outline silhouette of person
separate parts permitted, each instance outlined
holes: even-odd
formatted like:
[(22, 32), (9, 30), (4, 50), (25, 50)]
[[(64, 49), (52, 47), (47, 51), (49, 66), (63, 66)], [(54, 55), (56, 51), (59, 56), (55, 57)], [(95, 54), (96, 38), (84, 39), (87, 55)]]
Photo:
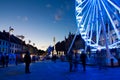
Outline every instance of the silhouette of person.
[(101, 50), (97, 50), (96, 52), (97, 56), (97, 63), (99, 67), (100, 70), (102, 67), (102, 59)]
[(69, 71), (72, 72), (73, 64), (73, 51), (70, 51), (70, 53), (68, 55), (69, 69)]
[(97, 61), (99, 68), (99, 70), (103, 69), (101, 68), (106, 69), (106, 53), (105, 52), (107, 51), (103, 50), (98, 50), (96, 51), (97, 57)]
[(78, 67), (78, 65), (79, 57), (77, 52), (75, 52), (73, 56), (74, 69), (74, 71), (77, 71)]
[(24, 56), (25, 68), (25, 73), (30, 73), (30, 69), (29, 68), (31, 61), (30, 53), (28, 52), (27, 51), (25, 56)]
[(52, 59), (54, 62), (55, 64), (56, 62), (57, 57), (55, 53), (52, 57)]
[(9, 59), (9, 55), (7, 53), (5, 56), (5, 61), (6, 67), (8, 67)]
[(18, 65), (18, 55), (16, 55), (16, 59), (15, 64)]
[(84, 51), (83, 51), (81, 55), (80, 54), (81, 63), (82, 61), (83, 71), (86, 71), (86, 59), (87, 57)]
[(5, 66), (5, 57), (2, 53), (1, 60), (3, 69)]

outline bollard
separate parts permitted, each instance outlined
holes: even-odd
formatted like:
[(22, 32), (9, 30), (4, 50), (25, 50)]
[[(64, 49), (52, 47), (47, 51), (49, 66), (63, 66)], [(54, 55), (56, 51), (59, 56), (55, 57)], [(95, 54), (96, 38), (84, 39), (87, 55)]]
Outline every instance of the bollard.
[(112, 57), (111, 60), (111, 67), (114, 67), (114, 62), (112, 61), (114, 61)]

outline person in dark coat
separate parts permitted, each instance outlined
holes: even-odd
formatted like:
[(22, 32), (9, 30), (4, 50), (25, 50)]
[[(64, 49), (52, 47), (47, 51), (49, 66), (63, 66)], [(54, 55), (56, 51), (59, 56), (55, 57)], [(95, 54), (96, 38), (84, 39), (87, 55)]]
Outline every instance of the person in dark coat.
[(55, 64), (56, 62), (57, 56), (55, 55), (57, 54), (53, 54), (52, 59)]
[(16, 59), (15, 64), (18, 65), (18, 55), (16, 55)]
[(29, 67), (31, 62), (31, 59), (29, 51), (28, 53), (27, 51), (25, 56), (24, 56), (25, 68), (25, 73), (30, 73)]
[(97, 63), (99, 67), (99, 70), (104, 69), (106, 69), (106, 56), (107, 56), (105, 52), (106, 52), (106, 51), (102, 49), (103, 50), (98, 50), (96, 51), (97, 57)]
[(69, 69), (69, 71), (72, 72), (73, 66), (73, 51), (70, 51), (70, 53), (68, 55)]
[(5, 60), (6, 67), (8, 67), (9, 59), (9, 55), (7, 54), (6, 53)]
[(78, 68), (79, 56), (77, 52), (75, 52), (73, 56), (74, 69), (75, 72), (76, 70), (77, 72)]
[(83, 71), (86, 71), (86, 59), (87, 57), (84, 51), (83, 51), (81, 55), (80, 54), (81, 63), (82, 61)]
[(2, 53), (1, 60), (3, 69), (5, 66), (5, 57)]

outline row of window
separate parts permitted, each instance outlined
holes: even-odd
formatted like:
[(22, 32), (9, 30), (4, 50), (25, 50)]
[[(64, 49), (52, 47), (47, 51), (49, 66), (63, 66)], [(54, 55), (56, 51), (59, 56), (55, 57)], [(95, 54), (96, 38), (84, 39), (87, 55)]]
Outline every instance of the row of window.
[[(0, 46), (9, 46), (9, 42), (3, 41), (0, 40)], [(12, 47), (17, 48), (21, 48), (21, 46), (16, 44), (10, 43), (10, 47), (11, 47), (14, 48)]]
[[(5, 53), (9, 52), (8, 51), (8, 49), (6, 48), (1, 48), (0, 46), (0, 52)], [(10, 53), (17, 53), (18, 51), (19, 50), (10, 49)]]
[(0, 52), (5, 53), (7, 53), (9, 48), (10, 48), (10, 54), (11, 53), (15, 53), (21, 50), (22, 48), (22, 46), (17, 44), (11, 43), (10, 42), (10, 47), (9, 46), (9, 42), (8, 41), (0, 40)]

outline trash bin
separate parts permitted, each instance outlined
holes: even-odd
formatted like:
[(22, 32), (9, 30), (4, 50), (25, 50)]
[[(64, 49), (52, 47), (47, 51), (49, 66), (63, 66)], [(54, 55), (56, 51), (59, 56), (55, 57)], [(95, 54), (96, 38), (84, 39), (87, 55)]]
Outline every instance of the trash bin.
[(114, 61), (112, 57), (111, 60), (111, 67), (114, 67), (114, 62), (112, 61)]

